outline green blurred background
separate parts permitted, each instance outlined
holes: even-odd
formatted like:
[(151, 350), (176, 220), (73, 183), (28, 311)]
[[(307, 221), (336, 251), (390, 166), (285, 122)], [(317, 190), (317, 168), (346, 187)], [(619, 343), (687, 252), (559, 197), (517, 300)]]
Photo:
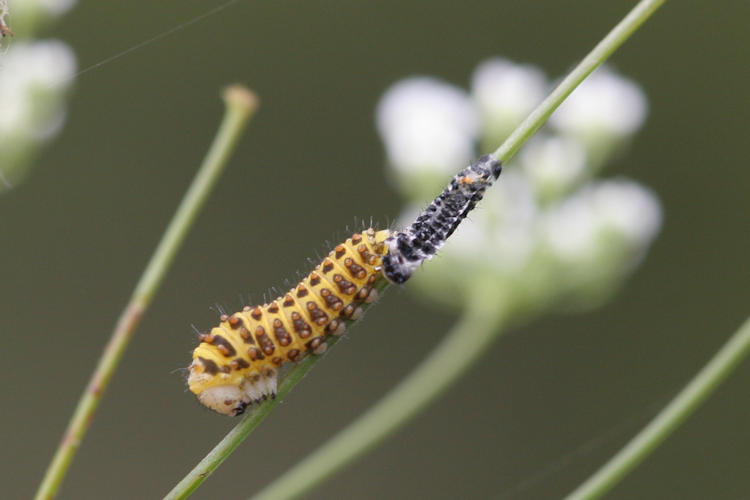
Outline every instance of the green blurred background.
[[(116, 319), (207, 148), (222, 112), (218, 89), (233, 81), (248, 83), (261, 97), (261, 108), (137, 332), (66, 481), (60, 498), (157, 498), (166, 492), (237, 422), (205, 411), (185, 389), (183, 371), (196, 341), (189, 324), (205, 328), (215, 323), (214, 303), (232, 309), (295, 277), (358, 216), (385, 224), (399, 213), (400, 201), (385, 179), (383, 152), (373, 126), (373, 110), (380, 93), (395, 80), (414, 74), (432, 74), (465, 87), (475, 65), (494, 54), (541, 66), (552, 76), (561, 75), (588, 51), (635, 2), (529, 2), (265, 2), (244, 0), (208, 19), (82, 75), (75, 85), (66, 127), (22, 186), (0, 198), (0, 313), (2, 391), (0, 469), (3, 498), (29, 498), (40, 479)], [(659, 193), (666, 216), (663, 231), (643, 265), (609, 305), (586, 315), (548, 317), (509, 332), (447, 395), (376, 450), (317, 489), (309, 498), (556, 498), (572, 489), (637, 431), (696, 372), (750, 313), (750, 211), (748, 207), (747, 100), (750, 3), (674, 1), (668, 4), (612, 58), (618, 70), (642, 84), (651, 104), (649, 119), (630, 150), (608, 173), (634, 177)], [(422, 304), (405, 290), (392, 289), (196, 494), (195, 498), (243, 498), (266, 484), (375, 402), (437, 343), (456, 318)], [(611, 494), (611, 498), (739, 498), (748, 495), (750, 451), (750, 364), (745, 363), (705, 406)], [(82, 2), (49, 34), (70, 42), (83, 69), (202, 13), (221, 1), (135, 2)]]

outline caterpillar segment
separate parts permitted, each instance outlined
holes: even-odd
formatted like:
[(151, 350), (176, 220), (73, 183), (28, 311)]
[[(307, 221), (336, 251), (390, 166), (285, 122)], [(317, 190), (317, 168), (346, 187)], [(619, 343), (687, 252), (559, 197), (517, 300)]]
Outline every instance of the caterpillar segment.
[(341, 335), (345, 329), (345, 320), (356, 320), (362, 313), (361, 304), (373, 302), (377, 297), (376, 283), (382, 276), (382, 259), (388, 250), (385, 242), (392, 232), (388, 230), (375, 231), (371, 228), (354, 235), (334, 248), (312, 272), (286, 294), (269, 303), (253, 307), (247, 306), (232, 315), (222, 315), (218, 326), (199, 336), (200, 343), (193, 353), (193, 360), (189, 368), (188, 386), (204, 406), (226, 415), (239, 415), (250, 405), (276, 395), (279, 368), (285, 363), (298, 361), (308, 353), (321, 354), (327, 349), (327, 338), (331, 335)]

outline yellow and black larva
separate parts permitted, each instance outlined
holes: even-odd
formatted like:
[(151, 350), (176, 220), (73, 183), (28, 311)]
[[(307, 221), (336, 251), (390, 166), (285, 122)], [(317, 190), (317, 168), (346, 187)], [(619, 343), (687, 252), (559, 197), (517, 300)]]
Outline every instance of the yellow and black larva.
[(389, 230), (377, 231), (369, 229), (353, 236), (335, 247), (321, 263), (295, 287), (283, 296), (261, 306), (247, 307), (231, 316), (222, 315), (218, 326), (200, 336), (200, 345), (194, 350), (188, 383), (191, 391), (197, 395), (201, 403), (223, 414), (238, 415), (248, 405), (276, 394), (277, 368), (289, 361), (296, 361), (309, 351), (320, 355), (327, 347), (327, 335), (341, 335), (344, 331), (346, 319), (356, 320), (361, 313), (360, 304), (374, 301), (377, 295), (374, 285), (381, 276), (382, 257), (386, 252), (385, 240), (390, 234)]
[(488, 155), (460, 171), (445, 189), (408, 228), (399, 232), (369, 229), (354, 235), (334, 248), (312, 272), (286, 294), (269, 303), (253, 307), (248, 306), (231, 315), (222, 315), (218, 326), (199, 336), (200, 344), (195, 349), (189, 371), (188, 386), (202, 404), (222, 414), (239, 415), (249, 405), (276, 395), (278, 368), (288, 362), (298, 361), (309, 352), (321, 355), (326, 349), (328, 336), (343, 334), (346, 320), (356, 320), (362, 313), (361, 304), (373, 302), (377, 297), (376, 283), (383, 278), (393, 283), (404, 283), (423, 261), (431, 258), (479, 200), (501, 171), (500, 163)]

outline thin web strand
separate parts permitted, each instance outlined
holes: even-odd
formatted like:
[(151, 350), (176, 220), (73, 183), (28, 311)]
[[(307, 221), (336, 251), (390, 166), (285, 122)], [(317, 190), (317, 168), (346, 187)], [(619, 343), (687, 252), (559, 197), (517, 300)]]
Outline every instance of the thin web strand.
[(242, 0), (229, 0), (224, 3), (196, 16), (189, 20), (175, 26), (148, 39), (142, 41), (124, 50), (106, 58), (77, 72), (71, 79), (71, 80), (131, 53), (142, 48), (185, 29), (214, 15), (240, 2)]
[(578, 460), (595, 452), (614, 441), (639, 422), (650, 416), (654, 415), (657, 411), (669, 398), (665, 395), (657, 401), (650, 403), (637, 412), (617, 422), (588, 439), (557, 458), (541, 466), (537, 471), (522, 479), (514, 485), (510, 487), (498, 497), (498, 500), (511, 500), (517, 498), (531, 489), (547, 480), (554, 475), (564, 471)]

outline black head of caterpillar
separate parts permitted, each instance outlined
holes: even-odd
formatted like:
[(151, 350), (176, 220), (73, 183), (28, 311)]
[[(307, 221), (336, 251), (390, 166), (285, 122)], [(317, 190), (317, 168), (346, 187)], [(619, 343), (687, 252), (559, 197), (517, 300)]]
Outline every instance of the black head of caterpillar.
[(251, 404), (276, 395), (278, 368), (285, 363), (298, 360), (311, 351), (318, 355), (326, 350), (326, 338), (330, 335), (340, 335), (344, 332), (345, 320), (356, 320), (361, 313), (360, 304), (374, 301), (378, 295), (373, 286), (381, 276), (382, 258), (387, 251), (385, 240), (390, 234), (390, 230), (376, 231), (371, 228), (354, 235), (334, 248), (312, 272), (286, 294), (269, 303), (244, 309), (231, 315), (222, 315), (218, 326), (199, 336), (201, 342), (193, 353), (193, 361), (189, 368), (188, 386), (196, 394), (201, 403), (222, 414), (238, 415)]
[(231, 315), (221, 315), (220, 324), (208, 333), (200, 334), (200, 344), (194, 351), (188, 379), (189, 388), (205, 406), (225, 415), (239, 415), (249, 405), (276, 395), (278, 370), (284, 363), (298, 361), (309, 352), (320, 354), (326, 350), (328, 335), (342, 335), (346, 320), (356, 320), (361, 313), (360, 304), (374, 301), (378, 295), (374, 285), (383, 277), (394, 283), (404, 283), (422, 262), (432, 257), (482, 197), (486, 188), (496, 180), (501, 171), (500, 163), (488, 155), (459, 172), (445, 189), (410, 226), (401, 232), (366, 230), (353, 236), (335, 247), (311, 273), (285, 295), (261, 306), (249, 307)]

